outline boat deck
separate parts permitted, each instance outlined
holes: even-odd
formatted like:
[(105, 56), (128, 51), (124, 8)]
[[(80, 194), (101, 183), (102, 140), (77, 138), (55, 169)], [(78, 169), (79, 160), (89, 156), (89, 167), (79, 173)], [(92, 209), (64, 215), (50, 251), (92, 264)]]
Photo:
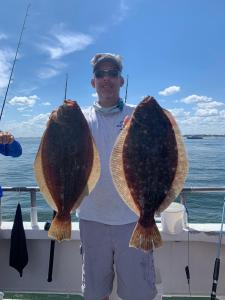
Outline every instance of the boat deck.
[[(83, 296), (78, 295), (60, 294), (50, 294), (30, 293), (5, 293), (4, 300), (20, 300), (18, 299), (25, 300), (58, 300), (65, 299), (74, 300), (84, 300)], [(191, 296), (193, 297), (187, 296), (164, 296), (163, 295), (162, 300), (209, 300), (210, 298), (211, 297)], [(224, 300), (224, 297), (220, 297), (215, 299), (216, 300)]]
[(11, 299), (17, 300), (21, 299), (22, 300), (61, 300), (65, 299), (70, 300), (81, 300), (85, 299), (81, 296), (79, 295), (59, 294), (47, 294), (41, 293), (43, 294), (37, 293), (5, 293), (4, 298), (2, 299), (7, 300), (13, 300)]
[[(5, 191), (15, 192), (22, 191), (30, 192), (31, 196), (31, 220), (23, 223), (25, 231), (29, 260), (28, 264), (24, 269), (23, 276), (21, 279), (17, 271), (9, 266), (10, 241), (13, 222), (2, 220), (0, 228), (0, 247), (1, 251), (0, 260), (0, 290), (5, 293), (4, 300), (17, 299), (30, 300), (41, 299), (52, 300), (69, 299), (80, 300), (84, 298), (81, 295), (81, 264), (79, 227), (77, 222), (72, 222), (72, 233), (71, 240), (60, 243), (55, 243), (55, 255), (53, 271), (53, 278), (52, 282), (47, 282), (50, 246), (51, 242), (45, 229), (45, 222), (39, 222), (37, 214), (36, 197), (37, 187), (32, 187), (28, 188), (4, 188)], [(221, 223), (206, 223), (208, 224), (187, 223), (185, 214), (176, 214), (172, 219), (168, 218), (166, 223), (160, 223), (160, 217), (156, 217), (157, 221), (157, 225), (162, 237), (164, 243), (163, 247), (155, 249), (154, 254), (156, 270), (156, 282), (158, 294), (154, 300), (178, 300), (199, 299), (201, 300), (210, 299), (212, 284), (215, 257), (218, 250), (218, 241), (221, 231), (225, 236), (225, 230), (221, 228)], [(225, 264), (225, 239), (221, 240), (221, 255), (220, 276), (218, 284), (217, 299), (221, 300), (225, 300), (225, 288), (224, 284)], [(183, 193), (225, 193), (225, 187), (219, 187), (200, 188), (188, 188), (184, 189)], [(191, 278), (189, 287), (185, 273), (185, 267), (189, 264)], [(120, 300), (116, 294), (116, 279), (115, 282), (113, 292), (110, 296), (110, 300)], [(188, 297), (190, 290), (196, 297)]]

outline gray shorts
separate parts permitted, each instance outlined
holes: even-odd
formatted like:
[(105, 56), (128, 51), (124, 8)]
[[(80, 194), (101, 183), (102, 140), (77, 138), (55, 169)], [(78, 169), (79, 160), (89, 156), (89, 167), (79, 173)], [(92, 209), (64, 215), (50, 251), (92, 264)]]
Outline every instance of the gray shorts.
[(117, 274), (117, 295), (124, 300), (150, 300), (154, 298), (157, 292), (155, 285), (155, 274), (153, 258), (153, 251), (147, 253), (141, 250), (129, 247), (129, 241), (135, 225), (135, 223), (120, 225), (108, 225), (92, 221), (80, 220), (81, 249), (82, 257), (82, 290), (86, 300), (100, 300), (111, 294), (113, 286), (114, 268)]

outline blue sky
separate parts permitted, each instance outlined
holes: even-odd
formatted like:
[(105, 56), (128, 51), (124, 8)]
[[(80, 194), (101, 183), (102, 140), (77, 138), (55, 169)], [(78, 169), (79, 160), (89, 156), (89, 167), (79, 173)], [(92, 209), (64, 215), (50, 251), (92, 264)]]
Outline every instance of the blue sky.
[[(90, 60), (96, 52), (109, 52), (119, 54), (123, 57), (124, 70), (122, 74), (126, 77), (129, 73), (128, 103), (137, 104), (145, 94), (154, 96), (163, 107), (169, 109), (176, 118), (183, 134), (205, 133), (210, 134), (225, 134), (225, 0), (119, 0), (109, 1), (97, 0), (93, 1), (81, 0), (30, 0), (31, 5), (20, 49), (1, 124), (1, 129), (9, 130), (16, 136), (41, 136), (50, 112), (62, 103), (64, 96), (65, 78), (68, 73), (68, 84), (67, 97), (77, 101), (82, 108), (91, 105), (96, 99), (95, 91), (90, 84), (92, 74)], [(1, 105), (4, 97), (17, 44), (28, 2), (20, 0), (1, 1), (0, 18), (0, 95)], [(121, 91), (121, 97), (125, 96), (125, 87)]]

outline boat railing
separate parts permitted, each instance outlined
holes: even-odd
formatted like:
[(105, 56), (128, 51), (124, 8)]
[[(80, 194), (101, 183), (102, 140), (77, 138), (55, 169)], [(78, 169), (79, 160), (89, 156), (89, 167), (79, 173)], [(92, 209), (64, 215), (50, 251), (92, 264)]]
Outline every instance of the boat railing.
[[(40, 192), (40, 188), (36, 186), (31, 186), (29, 187), (2, 187), (2, 191), (5, 192), (25, 192), (30, 193), (30, 218), (31, 226), (33, 229), (37, 229), (39, 228), (38, 223), (37, 203), (37, 198), (36, 196), (37, 192)], [(0, 202), (0, 225), (2, 221), (1, 208), (1, 201)], [(0, 199), (1, 200), (1, 197)]]
[[(36, 196), (37, 192), (40, 192), (40, 188), (36, 186), (31, 186), (29, 187), (2, 187), (2, 191), (5, 192), (25, 192), (30, 193), (30, 217), (31, 227), (34, 229), (38, 229), (38, 220), (37, 205)], [(185, 197), (187, 195), (193, 193), (225, 193), (225, 187), (184, 187), (180, 195)], [(1, 211), (1, 197), (0, 199), (0, 225), (2, 220)], [(183, 199), (181, 196), (181, 200)]]

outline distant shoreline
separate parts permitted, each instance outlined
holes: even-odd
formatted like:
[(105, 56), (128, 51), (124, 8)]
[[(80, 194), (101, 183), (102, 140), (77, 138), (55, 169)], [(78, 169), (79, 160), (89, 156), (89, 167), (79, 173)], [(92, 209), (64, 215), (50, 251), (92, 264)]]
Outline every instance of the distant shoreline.
[(192, 135), (188, 134), (184, 134), (186, 135), (183, 135), (183, 137), (191, 137), (189, 136), (196, 137), (200, 137), (198, 136), (203, 137), (225, 137), (225, 133), (224, 135), (218, 134), (190, 134)]
[[(221, 135), (223, 134), (184, 134), (183, 137), (191, 137), (189, 136), (196, 137), (194, 136), (200, 137), (198, 136), (203, 137), (225, 137), (225, 134)], [(37, 137), (17, 137), (17, 139), (24, 138), (30, 139), (31, 138), (37, 138), (41, 139), (41, 135), (40, 137), (35, 136)]]

